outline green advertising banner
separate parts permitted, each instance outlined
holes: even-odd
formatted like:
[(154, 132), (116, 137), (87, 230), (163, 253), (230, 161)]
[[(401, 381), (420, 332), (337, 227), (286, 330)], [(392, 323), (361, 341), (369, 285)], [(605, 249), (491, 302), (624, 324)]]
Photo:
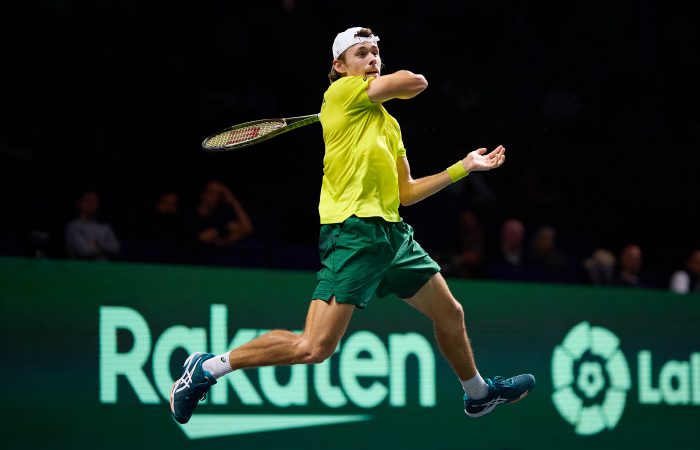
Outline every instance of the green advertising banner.
[(221, 353), (273, 328), (301, 330), (315, 281), (315, 273), (5, 258), (0, 260), (0, 302), (2, 309), (2, 443), (7, 449), (145, 449), (160, 448), (243, 449), (318, 448), (347, 449), (542, 449), (697, 448), (700, 413), (700, 298), (650, 290), (447, 280), (463, 307), (479, 370), (485, 376), (533, 373), (538, 383), (527, 400), (498, 408), (488, 416), (472, 420), (463, 413), (461, 385), (434, 343), (431, 322), (398, 298), (374, 299), (366, 310), (358, 310), (335, 354), (322, 364), (262, 368), (235, 372), (219, 380), (187, 425), (179, 425), (169, 416), (169, 390), (189, 352), (199, 351)]

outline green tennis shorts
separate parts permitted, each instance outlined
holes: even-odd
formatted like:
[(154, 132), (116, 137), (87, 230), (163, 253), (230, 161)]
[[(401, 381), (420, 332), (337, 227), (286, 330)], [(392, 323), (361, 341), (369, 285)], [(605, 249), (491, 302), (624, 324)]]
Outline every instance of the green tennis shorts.
[(312, 298), (329, 301), (334, 294), (337, 302), (351, 304), (364, 309), (375, 293), (381, 298), (393, 293), (401, 298), (411, 298), (436, 273), (440, 271), (440, 267), (414, 239), (412, 227), (404, 222), (393, 223), (377, 217), (363, 218), (352, 216), (341, 223), (331, 224), (322, 224), (320, 231), (319, 244), (322, 267), (317, 274), (317, 285)]

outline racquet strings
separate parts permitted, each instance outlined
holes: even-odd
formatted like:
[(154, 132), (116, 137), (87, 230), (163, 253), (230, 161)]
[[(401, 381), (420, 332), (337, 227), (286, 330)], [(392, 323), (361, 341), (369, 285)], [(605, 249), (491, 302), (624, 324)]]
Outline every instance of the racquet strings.
[(205, 142), (205, 147), (210, 148), (218, 148), (234, 146), (266, 135), (273, 131), (286, 125), (284, 121), (267, 121), (225, 131), (210, 138)]

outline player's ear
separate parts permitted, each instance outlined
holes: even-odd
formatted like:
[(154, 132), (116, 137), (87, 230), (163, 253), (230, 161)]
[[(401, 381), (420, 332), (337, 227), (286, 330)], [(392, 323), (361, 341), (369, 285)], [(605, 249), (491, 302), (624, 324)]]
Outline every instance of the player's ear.
[(337, 72), (341, 74), (345, 74), (347, 70), (347, 69), (345, 65), (341, 60), (337, 59), (333, 60), (332, 66), (335, 70)]

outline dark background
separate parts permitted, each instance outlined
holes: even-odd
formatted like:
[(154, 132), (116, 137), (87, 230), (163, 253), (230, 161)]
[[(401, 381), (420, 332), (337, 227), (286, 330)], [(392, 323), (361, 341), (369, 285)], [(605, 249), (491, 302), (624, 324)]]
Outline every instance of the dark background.
[(176, 189), (184, 206), (195, 204), (203, 181), (216, 176), (229, 185), (251, 215), (256, 231), (253, 241), (268, 254), (279, 251), (274, 267), (313, 268), (318, 232), (317, 204), (322, 172), (323, 142), (319, 125), (313, 125), (236, 153), (204, 154), (199, 147), (203, 137), (223, 127), (260, 118), (304, 115), (319, 111), (331, 61), (331, 45), (336, 33), (352, 26), (367, 26), (378, 35), (386, 74), (403, 68), (424, 74), (431, 85), (415, 100), (387, 102), (386, 108), (400, 122), (414, 178), (439, 172), (475, 148), (506, 145), (508, 160), (498, 171), (474, 175), (417, 205), (399, 210), (427, 251), (435, 252), (452, 246), (459, 210), (476, 210), (492, 247), (505, 217), (520, 217), (529, 232), (546, 223), (558, 230), (558, 243), (572, 260), (579, 261), (600, 245), (617, 253), (627, 243), (638, 243), (644, 251), (644, 268), (661, 287), (691, 249), (700, 247), (699, 160), (700, 116), (697, 111), (697, 7), (674, 2), (636, 1), (539, 2), (489, 1), (324, 2), (299, 0), (251, 2), (44, 1), (3, 14), (4, 55), (0, 157), (3, 218), (0, 253), (32, 256), (32, 230), (48, 232), (51, 242), (48, 256), (62, 258), (62, 228), (74, 215), (74, 196), (87, 185), (99, 190), (101, 218), (110, 222), (124, 243), (136, 235), (157, 194), (166, 189)]

